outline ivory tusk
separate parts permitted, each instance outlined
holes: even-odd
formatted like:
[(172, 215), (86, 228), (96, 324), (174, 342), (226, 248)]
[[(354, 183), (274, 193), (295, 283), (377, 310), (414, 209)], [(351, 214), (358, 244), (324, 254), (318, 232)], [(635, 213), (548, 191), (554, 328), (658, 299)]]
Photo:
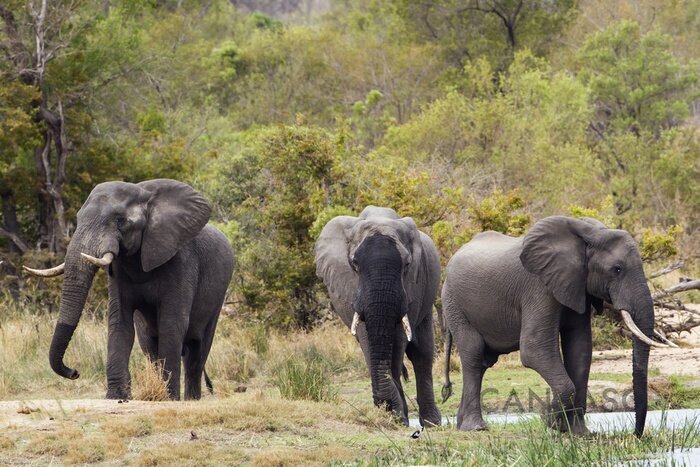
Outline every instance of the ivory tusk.
[(61, 263), (61, 264), (55, 267), (47, 269), (36, 269), (30, 268), (26, 266), (23, 266), (23, 269), (32, 275), (39, 277), (54, 277), (60, 275), (64, 273), (65, 263)]
[(408, 341), (410, 342), (412, 339), (412, 333), (408, 317), (407, 315), (404, 315), (403, 319), (402, 317), (402, 322), (405, 333)]
[(353, 318), (351, 325), (351, 329), (350, 330), (352, 335), (355, 336), (357, 331), (357, 327), (359, 323), (360, 319), (359, 313), (355, 312)]
[(634, 322), (630, 314), (625, 310), (620, 310), (623, 320), (625, 324), (632, 334), (644, 343), (653, 347), (666, 348), (670, 347), (668, 345), (659, 343), (654, 341), (645, 335), (641, 331)]
[(673, 348), (680, 348), (678, 345), (671, 341), (662, 334), (657, 330), (655, 328), (654, 332), (655, 336), (661, 340), (664, 343)]
[(114, 260), (114, 255), (110, 252), (105, 253), (101, 258), (96, 258), (90, 255), (81, 252), (81, 256), (94, 265), (100, 267), (108, 266)]

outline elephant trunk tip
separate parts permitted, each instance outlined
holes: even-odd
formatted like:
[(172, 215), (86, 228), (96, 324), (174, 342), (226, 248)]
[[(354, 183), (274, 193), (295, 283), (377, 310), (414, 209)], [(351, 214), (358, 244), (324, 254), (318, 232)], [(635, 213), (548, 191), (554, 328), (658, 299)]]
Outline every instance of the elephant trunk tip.
[(50, 349), (49, 356), (50, 365), (54, 372), (65, 378), (73, 380), (77, 379), (80, 375), (78, 371), (72, 368), (67, 367), (63, 362), (63, 357), (74, 332), (77, 327), (59, 322), (56, 327)]

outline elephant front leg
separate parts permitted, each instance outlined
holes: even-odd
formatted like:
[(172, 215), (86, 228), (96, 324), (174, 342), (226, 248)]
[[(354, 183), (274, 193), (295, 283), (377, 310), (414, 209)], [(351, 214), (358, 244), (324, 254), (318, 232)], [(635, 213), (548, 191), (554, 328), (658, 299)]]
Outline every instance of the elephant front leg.
[(571, 314), (565, 318), (561, 333), (562, 354), (566, 371), (574, 385), (575, 389), (574, 406), (571, 412), (567, 413), (567, 423), (572, 432), (579, 434), (588, 433), (584, 418), (586, 411), (588, 383), (592, 357), (592, 345), (591, 316), (590, 312), (583, 315)]
[(435, 402), (432, 371), (434, 355), (434, 347), (432, 315), (415, 329), (414, 342), (409, 344), (406, 350), (406, 354), (411, 361), (414, 367), (416, 382), (417, 398), (419, 409), (420, 422), (422, 426), (437, 426), (441, 425), (441, 414)]
[(550, 427), (564, 432), (574, 428), (569, 422), (569, 418), (573, 416), (576, 394), (576, 389), (567, 372), (562, 361), (559, 346), (559, 332), (558, 323), (548, 323), (553, 327), (545, 326), (536, 327), (532, 322), (532, 326), (528, 330), (524, 325), (521, 334), (521, 342), (520, 355), (523, 365), (534, 370), (541, 375), (552, 390), (552, 400), (550, 406), (544, 415), (546, 420)]
[(107, 370), (107, 399), (131, 399), (131, 380), (128, 365), (131, 351), (133, 346), (135, 333), (133, 319), (133, 311), (127, 302), (121, 299), (118, 294), (115, 286), (110, 285), (109, 313), (108, 322), (108, 347)]

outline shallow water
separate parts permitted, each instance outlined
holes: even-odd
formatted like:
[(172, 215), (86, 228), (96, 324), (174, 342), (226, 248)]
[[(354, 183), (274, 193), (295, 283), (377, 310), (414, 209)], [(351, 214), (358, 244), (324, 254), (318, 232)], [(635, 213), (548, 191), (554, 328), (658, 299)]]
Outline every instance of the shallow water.
[[(664, 411), (648, 411), (646, 420), (645, 429), (658, 428), (674, 429), (690, 424), (700, 425), (700, 409), (679, 409)], [(585, 416), (587, 425), (590, 431), (610, 433), (624, 431), (633, 431), (635, 418), (634, 412), (613, 412), (609, 413), (590, 413)], [(494, 414), (485, 416), (485, 421), (489, 424), (506, 424), (541, 418), (539, 414), (531, 413), (514, 413), (512, 414)], [(443, 424), (455, 425), (455, 417), (443, 417)], [(420, 426), (417, 418), (411, 418), (408, 423), (412, 428)]]
[[(680, 409), (664, 411), (648, 411), (644, 429), (658, 428), (675, 429), (690, 425), (700, 426), (700, 409)], [(633, 432), (635, 417), (634, 412), (612, 412), (610, 413), (592, 413), (585, 415), (587, 426), (591, 432), (598, 432), (611, 433), (624, 431)], [(675, 465), (700, 465), (700, 447), (695, 447), (651, 454), (645, 459), (634, 461), (630, 465), (656, 466)], [(540, 414), (530, 413), (494, 414), (485, 416), (485, 421), (489, 424), (511, 424), (540, 418)], [(455, 425), (457, 417), (443, 417), (443, 424)], [(418, 418), (408, 420), (411, 427), (419, 427)]]

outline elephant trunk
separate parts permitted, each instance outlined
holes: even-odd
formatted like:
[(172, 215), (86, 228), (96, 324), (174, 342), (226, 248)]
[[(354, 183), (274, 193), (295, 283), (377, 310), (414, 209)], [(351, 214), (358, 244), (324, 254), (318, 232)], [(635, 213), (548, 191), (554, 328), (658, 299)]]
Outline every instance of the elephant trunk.
[[(644, 277), (641, 271), (638, 276), (630, 281), (631, 285), (619, 291), (612, 296), (613, 305), (618, 309), (629, 310), (634, 323), (644, 335), (651, 339), (653, 335), (654, 323), (654, 314), (653, 301)], [(635, 435), (640, 438), (644, 431), (648, 405), (648, 365), (650, 346), (634, 335), (633, 340), (633, 354), (632, 363), (633, 389), (635, 412)]]
[[(648, 402), (647, 387), (648, 365), (650, 346), (634, 336), (633, 345), (633, 388), (635, 411), (635, 435), (640, 438), (644, 431), (645, 422), (647, 413)], [(638, 309), (633, 318), (639, 328), (647, 337), (652, 338), (654, 326), (653, 303), (649, 297), (648, 302)]]
[(75, 379), (79, 377), (78, 371), (68, 367), (62, 362), (67, 348), (79, 321), (97, 268), (81, 258), (80, 253), (84, 251), (93, 251), (86, 242), (86, 238), (79, 228), (68, 247), (65, 260), (65, 272), (61, 298), (59, 316), (50, 347), (49, 358), (51, 368), (59, 375), (69, 379)]
[(397, 325), (379, 316), (377, 320), (367, 317), (366, 324), (368, 333), (370, 360), (370, 369), (373, 399), (375, 406), (386, 405), (387, 410), (394, 412), (401, 418), (405, 419), (403, 400), (392, 374), (392, 364), (393, 346)]

